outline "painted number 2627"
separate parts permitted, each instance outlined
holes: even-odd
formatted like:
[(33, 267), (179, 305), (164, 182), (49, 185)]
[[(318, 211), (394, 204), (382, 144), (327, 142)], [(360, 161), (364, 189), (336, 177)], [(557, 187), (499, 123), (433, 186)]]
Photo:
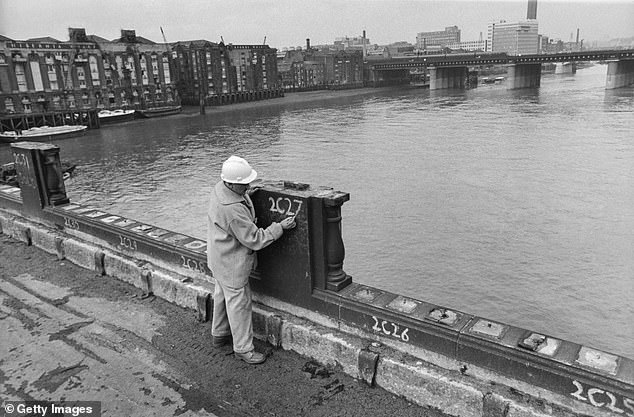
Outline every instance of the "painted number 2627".
[(276, 212), (284, 215), (291, 216), (298, 214), (301, 210), (302, 205), (303, 201), (295, 199), (291, 200), (290, 198), (286, 197), (280, 197), (276, 199), (270, 197), (268, 198), (270, 205), (269, 211)]

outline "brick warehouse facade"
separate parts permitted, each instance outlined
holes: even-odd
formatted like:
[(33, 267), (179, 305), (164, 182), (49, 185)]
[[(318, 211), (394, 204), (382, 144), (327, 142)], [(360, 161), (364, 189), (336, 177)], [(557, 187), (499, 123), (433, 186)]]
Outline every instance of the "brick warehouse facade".
[(0, 35), (0, 115), (25, 114), (41, 114), (58, 111), (129, 108), (140, 109), (184, 103), (198, 106), (201, 96), (206, 104), (220, 104), (274, 97), (283, 95), (277, 69), (276, 50), (266, 45), (224, 45), (202, 40), (169, 44), (157, 43), (137, 35), (134, 30), (122, 30), (120, 39), (108, 40), (95, 35), (87, 35), (84, 28), (69, 28), (69, 41), (61, 41), (48, 37), (25, 40), (14, 40)]
[(70, 28), (68, 41), (64, 42), (51, 38), (38, 38), (21, 42), (0, 36), (0, 114), (33, 113), (80, 109), (106, 109), (126, 107), (135, 108), (153, 107), (176, 102), (178, 98), (171, 72), (170, 53), (162, 46), (135, 35), (134, 31), (122, 31), (122, 38), (110, 41), (94, 36), (87, 36), (84, 29)]
[(282, 94), (276, 59), (277, 51), (267, 45), (237, 45), (220, 43), (218, 44), (204, 40), (194, 40), (196, 41), (178, 42), (171, 44), (173, 63), (174, 61), (176, 82), (183, 104), (196, 105), (201, 104), (201, 99), (206, 104), (225, 104), (237, 102), (276, 97)]

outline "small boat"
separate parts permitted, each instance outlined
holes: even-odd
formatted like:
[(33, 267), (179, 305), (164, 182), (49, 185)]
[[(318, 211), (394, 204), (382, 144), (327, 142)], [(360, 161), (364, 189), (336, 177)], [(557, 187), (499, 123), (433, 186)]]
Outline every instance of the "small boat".
[(179, 104), (178, 106), (168, 106), (148, 108), (146, 109), (136, 110), (136, 114), (143, 118), (147, 118), (158, 117), (176, 114), (180, 113), (182, 108)]
[(133, 120), (135, 116), (135, 110), (115, 109), (117, 110), (102, 110), (98, 113), (98, 117), (101, 124), (112, 123), (116, 123), (128, 121)]
[(495, 79), (487, 77), (486, 77), (482, 79), (482, 82), (485, 84), (493, 84), (495, 81)]
[[(19, 184), (17, 180), (17, 171), (15, 167), (15, 163), (11, 162), (6, 164), (0, 165), (0, 184), (10, 185), (15, 187), (19, 187)], [(77, 165), (66, 162), (61, 162), (62, 173), (64, 181), (71, 178)]]
[(50, 126), (34, 127), (26, 130), (18, 131), (8, 131), (0, 133), (0, 142), (8, 143), (20, 141), (37, 141), (41, 142), (65, 138), (82, 134), (86, 131), (87, 126), (83, 125), (63, 125), (61, 126)]
[(494, 81), (497, 82), (501, 82), (505, 80), (505, 77), (501, 76), (497, 76), (499, 77), (496, 77)]

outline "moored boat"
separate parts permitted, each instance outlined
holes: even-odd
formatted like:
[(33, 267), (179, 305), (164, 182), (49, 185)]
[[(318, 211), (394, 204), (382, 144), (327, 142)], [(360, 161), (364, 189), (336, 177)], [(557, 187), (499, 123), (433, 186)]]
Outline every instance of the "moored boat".
[[(0, 165), (0, 184), (11, 185), (9, 186), (19, 187), (17, 170), (14, 162), (10, 162), (2, 165)], [(61, 167), (62, 171), (63, 179), (66, 180), (72, 177), (75, 169), (77, 165), (66, 162), (61, 162)]]
[(147, 118), (158, 117), (176, 114), (180, 113), (182, 109), (180, 105), (170, 106), (156, 107), (144, 109), (136, 110), (136, 114), (143, 118)]
[(8, 131), (0, 133), (0, 142), (8, 143), (20, 141), (40, 141), (38, 142), (48, 141), (56, 139), (61, 139), (82, 134), (86, 131), (87, 126), (83, 125), (62, 125), (60, 126), (50, 126), (34, 127), (26, 130), (18, 131)]
[(133, 120), (135, 116), (135, 110), (129, 109), (130, 110), (120, 109), (114, 110), (102, 110), (98, 113), (98, 117), (101, 124), (114, 123), (118, 123)]

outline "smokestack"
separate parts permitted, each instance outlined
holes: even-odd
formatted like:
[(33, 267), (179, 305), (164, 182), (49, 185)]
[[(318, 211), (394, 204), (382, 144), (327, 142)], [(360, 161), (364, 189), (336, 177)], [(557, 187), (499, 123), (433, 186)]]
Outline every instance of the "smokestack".
[(579, 28), (577, 28), (576, 41), (577, 46), (579, 43), (579, 35), (580, 31)]
[(366, 32), (367, 31), (363, 30), (362, 40), (363, 44), (363, 59), (365, 59), (367, 54), (366, 45)]
[(534, 20), (538, 17), (536, 17), (537, 13), (537, 0), (528, 0), (527, 17), (530, 21), (530, 19)]
[(308, 37), (306, 40), (306, 50), (309, 51), (310, 51), (311, 47), (310, 46), (310, 40)]

